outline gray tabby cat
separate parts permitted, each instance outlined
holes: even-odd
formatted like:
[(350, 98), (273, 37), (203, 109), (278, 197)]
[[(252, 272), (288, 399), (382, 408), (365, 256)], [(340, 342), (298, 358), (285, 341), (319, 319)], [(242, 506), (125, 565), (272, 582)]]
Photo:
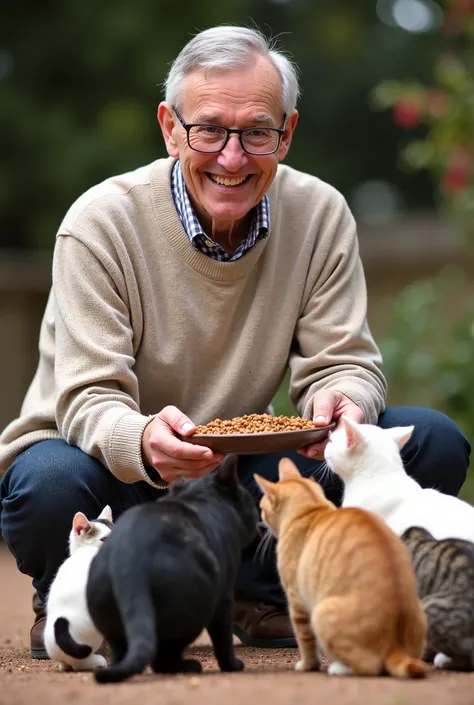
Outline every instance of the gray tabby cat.
[(426, 659), (434, 657), (434, 665), (438, 668), (467, 671), (474, 670), (474, 544), (469, 541), (458, 539), (450, 539), (436, 540), (427, 530), (417, 527), (411, 527), (404, 532), (401, 537), (405, 542), (412, 558), (416, 574), (418, 589), (428, 620), (428, 638)]

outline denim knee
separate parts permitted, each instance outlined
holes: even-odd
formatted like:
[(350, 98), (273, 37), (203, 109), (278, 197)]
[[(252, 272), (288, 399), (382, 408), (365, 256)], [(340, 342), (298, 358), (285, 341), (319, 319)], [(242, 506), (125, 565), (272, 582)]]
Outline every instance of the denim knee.
[(455, 422), (443, 413), (432, 409), (420, 407), (388, 407), (379, 420), (379, 425), (384, 428), (396, 426), (414, 425), (414, 431), (411, 438), (402, 450), (402, 456), (408, 473), (414, 477), (423, 487), (433, 487), (447, 494), (457, 495), (465, 480), (469, 463), (471, 449), (470, 444)]
[(83, 453), (80, 449), (70, 446), (63, 441), (54, 439), (40, 442), (32, 446), (17, 457), (3, 478), (1, 483), (2, 517), (27, 501), (30, 521), (39, 520), (55, 523), (62, 516), (67, 515), (71, 520), (76, 511), (100, 510), (99, 504), (92, 508), (89, 489), (95, 494), (94, 489), (100, 490), (100, 486), (107, 482), (109, 473), (98, 461)]
[(6, 544), (16, 559), (20, 570), (39, 579), (45, 576), (50, 580), (58, 566), (67, 554), (67, 544), (74, 514), (78, 511), (82, 511), (91, 518), (98, 515), (101, 509), (100, 502), (91, 488), (107, 482), (108, 471), (96, 460), (58, 439), (39, 442), (18, 456), (2, 479), (0, 487), (1, 511), (1, 529)]

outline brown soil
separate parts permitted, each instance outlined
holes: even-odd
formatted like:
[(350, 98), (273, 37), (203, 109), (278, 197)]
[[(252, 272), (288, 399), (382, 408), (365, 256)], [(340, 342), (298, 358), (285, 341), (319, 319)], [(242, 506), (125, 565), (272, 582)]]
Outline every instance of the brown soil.
[(246, 672), (235, 674), (220, 674), (205, 636), (190, 650), (203, 662), (204, 674), (193, 677), (185, 676), (163, 677), (147, 673), (124, 684), (101, 686), (96, 684), (91, 674), (58, 673), (56, 665), (48, 661), (34, 661), (29, 658), (28, 645), (32, 614), (30, 606), (32, 591), (30, 580), (18, 572), (12, 558), (2, 546), (0, 552), (0, 705), (65, 705), (129, 705), (134, 702), (143, 705), (193, 705), (204, 702), (208, 705), (234, 705), (241, 703), (256, 705), (287, 705), (293, 701), (296, 705), (326, 703), (337, 705), (413, 705), (421, 703), (432, 705), (473, 705), (474, 674), (442, 673), (432, 672), (426, 680), (406, 682), (388, 678), (344, 678), (330, 677), (325, 673), (294, 673), (293, 665), (297, 658), (296, 650), (261, 650), (237, 646), (237, 652), (246, 664)]

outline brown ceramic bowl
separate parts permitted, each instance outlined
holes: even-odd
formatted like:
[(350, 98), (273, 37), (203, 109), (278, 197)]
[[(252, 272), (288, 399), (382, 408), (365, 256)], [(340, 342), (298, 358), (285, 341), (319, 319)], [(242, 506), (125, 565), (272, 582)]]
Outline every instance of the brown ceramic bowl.
[(257, 454), (294, 450), (324, 440), (329, 430), (335, 426), (335, 421), (328, 425), (302, 430), (279, 432), (271, 432), (244, 434), (227, 434), (223, 435), (211, 434), (195, 434), (191, 436), (181, 438), (184, 442), (205, 446), (215, 451), (223, 453), (233, 453), (238, 455)]

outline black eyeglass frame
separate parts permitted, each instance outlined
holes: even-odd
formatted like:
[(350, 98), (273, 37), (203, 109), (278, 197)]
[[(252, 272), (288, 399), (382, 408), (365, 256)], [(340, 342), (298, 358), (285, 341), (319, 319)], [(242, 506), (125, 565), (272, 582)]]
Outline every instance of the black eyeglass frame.
[[(254, 156), (267, 156), (275, 153), (279, 148), (283, 134), (285, 133), (287, 115), (283, 114), (283, 126), (280, 128), (266, 127), (261, 129), (271, 130), (278, 133), (278, 141), (275, 148), (271, 151), (267, 152), (251, 152), (243, 145), (243, 134), (256, 129), (256, 126), (247, 128), (228, 128), (218, 125), (210, 123), (187, 123), (181, 115), (175, 106), (171, 106), (177, 117), (180, 123), (187, 133), (187, 141), (190, 148), (194, 151), (201, 153), (217, 153), (223, 150), (227, 144), (231, 134), (238, 134), (241, 147), (245, 152)], [(226, 137), (224, 142), (220, 148), (215, 150), (199, 150), (192, 146), (190, 140), (190, 130), (194, 127), (212, 127), (221, 129), (226, 131)]]

